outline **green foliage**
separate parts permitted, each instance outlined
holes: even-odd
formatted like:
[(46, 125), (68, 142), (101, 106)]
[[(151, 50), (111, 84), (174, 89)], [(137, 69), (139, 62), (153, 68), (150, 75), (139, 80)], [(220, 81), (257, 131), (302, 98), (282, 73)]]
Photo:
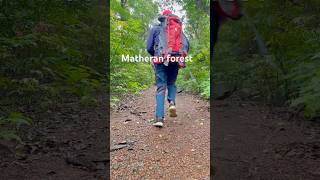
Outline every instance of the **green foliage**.
[(287, 77), (287, 79), (293, 81), (290, 87), (293, 91), (290, 97), (291, 97), (290, 102), (290, 106), (297, 108), (303, 106), (306, 117), (312, 117), (320, 114), (320, 109), (320, 68), (319, 57), (316, 55), (312, 55), (311, 57), (307, 57), (307, 59), (297, 65)]
[(153, 71), (150, 64), (146, 63), (134, 63), (122, 62), (122, 55), (127, 56), (134, 56), (139, 54), (142, 56), (148, 56), (145, 50), (145, 43), (151, 21), (156, 17), (157, 11), (157, 7), (149, 1), (142, 0), (130, 1), (123, 7), (119, 1), (111, 1), (111, 39), (110, 43), (111, 49), (110, 70), (111, 78), (112, 101), (116, 102), (119, 96), (129, 93), (137, 93), (153, 84)]
[(88, 107), (96, 107), (98, 105), (98, 101), (92, 96), (86, 95), (88, 96), (82, 96), (80, 100), (80, 104), (83, 106)]
[[(54, 0), (17, 0), (15, 1), (3, 0), (0, 3), (0, 19), (1, 23), (0, 32), (0, 83), (1, 87), (0, 92), (1, 98), (0, 105), (4, 110), (0, 112), (0, 116), (5, 117), (8, 113), (16, 111), (22, 107), (29, 107), (36, 111), (44, 110), (49, 107), (52, 103), (65, 96), (74, 95), (79, 96), (82, 105), (94, 105), (97, 101), (93, 98), (96, 91), (101, 90), (106, 79), (105, 75), (106, 71), (105, 62), (106, 45), (107, 35), (106, 30), (108, 25), (106, 21), (107, 13), (105, 7), (98, 5), (98, 1), (92, 1), (82, 0), (76, 1)], [(14, 137), (12, 127), (0, 125), (2, 132), (7, 132), (8, 137), (2, 133), (1, 138)], [(6, 121), (20, 124), (24, 118), (18, 116), (9, 115)]]
[(183, 6), (186, 11), (188, 19), (188, 22), (186, 26), (185, 31), (189, 39), (190, 43), (190, 50), (189, 54), (192, 58), (192, 61), (187, 63), (187, 68), (180, 71), (180, 79), (178, 79), (178, 85), (183, 88), (189, 91), (197, 93), (208, 99), (210, 96), (210, 32), (210, 28), (209, 5), (209, 1), (199, 1), (198, 3), (194, 3), (194, 1), (185, 0), (183, 2)]
[[(304, 111), (306, 116), (310, 118), (315, 117), (319, 115), (320, 107), (319, 85), (320, 78), (319, 73), (319, 54), (318, 49), (320, 48), (319, 39), (320, 35), (319, 18), (319, 10), (320, 5), (318, 1), (312, 0), (294, 3), (291, 1), (267, 1), (269, 2), (256, 1), (244, 2), (243, 4), (245, 15), (240, 21), (225, 22), (220, 30), (219, 38), (214, 59), (214, 82), (227, 82), (235, 85), (239, 88), (249, 88), (253, 92), (259, 92), (259, 96), (266, 102), (278, 105), (290, 105), (290, 107)], [(265, 53), (264, 45), (267, 51)]]
[(201, 92), (201, 96), (205, 97), (203, 98), (209, 99), (210, 97), (210, 79), (208, 79), (204, 81), (200, 84)]
[(24, 116), (23, 115), (22, 113), (15, 112), (11, 112), (13, 113), (10, 113), (8, 117), (4, 119), (1, 120), (1, 121), (10, 123), (15, 125), (19, 128), (20, 126), (24, 124), (29, 125), (30, 125), (31, 119)]
[(1, 130), (0, 135), (0, 139), (8, 140), (12, 140), (21, 141), (21, 138), (17, 135), (15, 131), (11, 130), (3, 129), (5, 130)]
[(202, 1), (195, 5), (193, 1), (175, 1), (170, 2), (158, 1), (151, 2), (144, 0), (139, 0), (135, 1), (130, 1), (123, 7), (120, 1), (111, 1), (111, 65), (111, 75), (112, 103), (116, 103), (122, 94), (133, 93), (137, 93), (151, 85), (154, 81), (153, 69), (150, 64), (145, 63), (129, 63), (121, 62), (121, 54), (133, 56), (140, 54), (143, 56), (148, 56), (145, 50), (145, 42), (151, 25), (156, 22), (159, 13), (158, 10), (164, 7), (173, 7), (172, 4), (177, 3), (181, 5), (186, 10), (188, 21), (186, 24), (185, 31), (190, 41), (191, 50), (190, 55), (193, 56), (193, 62), (187, 64), (187, 68), (180, 70), (178, 80), (178, 86), (189, 91), (195, 92), (200, 94), (207, 98), (209, 97), (209, 91), (210, 87), (209, 78), (209, 41), (210, 37), (209, 28), (209, 1)]
[[(21, 125), (31, 125), (32, 120), (30, 118), (26, 117), (21, 113), (17, 112), (12, 112), (6, 117), (0, 117), (0, 139), (11, 140), (16, 140), (21, 141), (21, 138), (18, 136), (16, 131), (20, 128)], [(9, 126), (14, 127), (14, 131), (4, 127), (11, 127)]]

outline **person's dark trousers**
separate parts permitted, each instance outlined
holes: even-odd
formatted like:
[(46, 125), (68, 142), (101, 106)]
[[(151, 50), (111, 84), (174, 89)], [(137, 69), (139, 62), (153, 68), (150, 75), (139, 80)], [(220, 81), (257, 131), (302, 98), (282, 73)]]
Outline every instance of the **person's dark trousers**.
[(156, 99), (156, 110), (155, 114), (156, 118), (164, 118), (164, 106), (166, 89), (168, 89), (168, 93), (167, 98), (168, 102), (174, 102), (175, 104), (176, 92), (176, 87), (175, 83), (177, 78), (179, 67), (177, 62), (170, 62), (168, 66), (166, 66), (162, 64), (155, 64), (156, 85), (157, 86)]

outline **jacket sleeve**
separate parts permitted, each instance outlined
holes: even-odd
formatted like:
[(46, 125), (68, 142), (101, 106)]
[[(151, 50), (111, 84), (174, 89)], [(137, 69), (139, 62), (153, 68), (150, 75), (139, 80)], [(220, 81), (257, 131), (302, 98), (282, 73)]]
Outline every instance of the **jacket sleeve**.
[(148, 52), (151, 56), (154, 56), (154, 44), (155, 32), (155, 28), (152, 28), (149, 33), (147, 41), (146, 48)]

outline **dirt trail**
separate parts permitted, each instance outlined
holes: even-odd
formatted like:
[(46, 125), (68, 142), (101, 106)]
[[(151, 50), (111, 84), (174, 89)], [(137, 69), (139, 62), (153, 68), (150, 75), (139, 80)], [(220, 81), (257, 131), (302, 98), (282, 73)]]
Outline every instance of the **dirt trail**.
[[(213, 180), (313, 180), (320, 179), (320, 123), (289, 118), (289, 114), (283, 109), (278, 108), (271, 110), (264, 106), (249, 102), (240, 101), (232, 98), (222, 101), (215, 101), (212, 108), (213, 135), (211, 139), (213, 147), (212, 154)], [(112, 179), (209, 179), (210, 110), (209, 103), (189, 94), (181, 93), (177, 95), (177, 109), (179, 114), (178, 118), (167, 118), (163, 129), (159, 129), (151, 126), (149, 120), (153, 118), (154, 110), (154, 89), (149, 89), (140, 96), (131, 98), (126, 101), (115, 111), (111, 112), (111, 148), (115, 151), (111, 151), (111, 172)], [(0, 180), (39, 180), (43, 179), (72, 180), (84, 180), (107, 179), (109, 158), (106, 157), (108, 150), (108, 141), (107, 136), (109, 128), (106, 122), (107, 117), (106, 98), (99, 98), (99, 107), (90, 109), (79, 107), (78, 99), (66, 98), (64, 102), (40, 114), (31, 109), (25, 110), (35, 121), (33, 127), (26, 127), (21, 134), (24, 144), (0, 142)]]
[(47, 112), (37, 113), (32, 109), (24, 110), (30, 116), (34, 119), (33, 126), (29, 127), (24, 127), (20, 135), (23, 140), (22, 144), (4, 142), (0, 142), (10, 148), (12, 153), (4, 146), (0, 146), (0, 180), (98, 180), (107, 179), (108, 167), (109, 160), (107, 156), (108, 148), (108, 140), (107, 136), (109, 128), (106, 123), (107, 115), (106, 103), (107, 101), (105, 97), (99, 97), (98, 107), (92, 108), (84, 108), (79, 105), (79, 99), (66, 97), (63, 102), (59, 103), (54, 107), (50, 108)]
[(117, 144), (121, 143), (128, 146), (124, 148), (111, 152), (111, 179), (180, 179), (184, 180), (193, 179), (209, 179), (210, 133), (210, 116), (209, 103), (189, 94), (181, 93), (177, 94), (177, 107), (178, 117), (174, 118), (166, 117), (165, 126), (161, 129), (151, 126), (150, 119), (154, 118), (154, 106), (155, 100), (154, 98), (155, 88), (146, 91), (140, 96), (126, 101), (115, 111), (111, 113), (111, 149), (118, 148)]
[(213, 179), (218, 180), (313, 180), (320, 179), (320, 126), (319, 122), (314, 122), (289, 118), (290, 116), (285, 110), (280, 108), (271, 110), (261, 105), (256, 105), (255, 103), (238, 101), (239, 100), (230, 100), (223, 101), (215, 101), (212, 112), (214, 123), (212, 142), (213, 142), (213, 165), (215, 173)]
[[(214, 101), (211, 114), (213, 122), (212, 151), (212, 162), (213, 171), (211, 178), (215, 180), (313, 180), (320, 179), (320, 122), (305, 121), (298, 118), (290, 118), (290, 114), (283, 108), (275, 108), (271, 109), (263, 105), (241, 100), (235, 96), (223, 101)], [(209, 104), (192, 95), (182, 93), (177, 96), (179, 117), (167, 119), (164, 129), (159, 129), (152, 127), (148, 120), (153, 118), (154, 102), (154, 89), (150, 89), (138, 97), (134, 97), (125, 102), (115, 111), (111, 113), (111, 146), (114, 150), (111, 154), (111, 179), (209, 179), (209, 153), (210, 125)]]

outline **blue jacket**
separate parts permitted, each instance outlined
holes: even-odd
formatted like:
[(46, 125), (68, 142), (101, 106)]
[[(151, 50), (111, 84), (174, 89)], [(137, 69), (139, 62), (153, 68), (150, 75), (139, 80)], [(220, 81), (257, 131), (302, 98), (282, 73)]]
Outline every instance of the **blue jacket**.
[[(148, 52), (151, 56), (160, 56), (160, 52), (157, 50), (155, 50), (155, 47), (158, 46), (159, 42), (159, 38), (160, 30), (161, 26), (160, 25), (156, 25), (150, 30), (149, 35), (147, 41), (147, 48), (146, 48)], [(189, 50), (189, 42), (187, 38), (183, 32), (183, 40), (186, 45), (185, 50), (186, 48), (188, 52)]]

